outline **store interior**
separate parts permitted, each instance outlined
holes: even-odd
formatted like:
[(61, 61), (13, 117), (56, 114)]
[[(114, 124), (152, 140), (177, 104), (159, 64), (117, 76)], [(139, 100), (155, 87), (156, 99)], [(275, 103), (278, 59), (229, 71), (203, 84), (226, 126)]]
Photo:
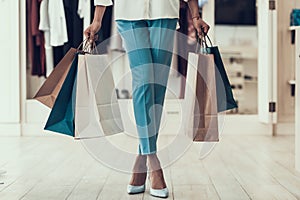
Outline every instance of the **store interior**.
[[(275, 166), (274, 170), (281, 169), (276, 162), (288, 169), (283, 176), (288, 178), (292, 173), (294, 178), (288, 179), (287, 190), (293, 197), (278, 192), (279, 198), (273, 196), (265, 199), (300, 199), (300, 181), (300, 89), (295, 86), (300, 83), (300, 26), (292, 23), (291, 14), (294, 9), (300, 9), (300, 0), (247, 0), (243, 1), (235, 0), (209, 0), (201, 2), (200, 8), (202, 17), (211, 27), (209, 35), (214, 45), (219, 47), (230, 82), (234, 97), (238, 104), (238, 108), (222, 113), (222, 122), (219, 126), (224, 143), (217, 152), (222, 153), (231, 142), (236, 146), (236, 150), (243, 150), (243, 146), (250, 152), (251, 146), (259, 148), (252, 156), (260, 150), (267, 152), (267, 157), (276, 157), (275, 161), (268, 166), (267, 158), (258, 157), (268, 170)], [(5, 167), (8, 163), (13, 162), (3, 153), (12, 146), (21, 145), (20, 149), (32, 152), (25, 144), (39, 145), (35, 138), (47, 147), (47, 139), (58, 145), (60, 136), (43, 130), (47, 119), (51, 110), (36, 100), (34, 96), (70, 47), (76, 48), (84, 39), (83, 31), (92, 21), (94, 8), (93, 1), (84, 0), (64, 6), (69, 40), (68, 42), (53, 46), (46, 41), (44, 48), (45, 54), (44, 65), (35, 72), (33, 66), (28, 49), (28, 21), (32, 22), (26, 8), (26, 1), (13, 1), (5, 0), (0, 2), (0, 24), (6, 27), (0, 30), (1, 39), (0, 58), (2, 64), (0, 76), (0, 89), (2, 93), (0, 100), (0, 198), (2, 193), (13, 199), (22, 199), (24, 192), (20, 189), (18, 198), (10, 193), (5, 193), (7, 187), (1, 184), (1, 167), (9, 174), (10, 169)], [(114, 21), (113, 7), (109, 7), (105, 15), (105, 23), (99, 33), (99, 51), (113, 61), (111, 67), (126, 132), (136, 132), (131, 97), (132, 93), (130, 69), (128, 59)], [(161, 136), (172, 137), (178, 131), (182, 122), (185, 98), (185, 82), (187, 67), (187, 62), (181, 62), (180, 56), (173, 55), (164, 110), (161, 131)], [(186, 41), (182, 41), (175, 37), (175, 46), (177, 50), (182, 48), (182, 43), (188, 44), (190, 49), (195, 48), (196, 44), (195, 33), (189, 27), (188, 7), (182, 6), (180, 12), (184, 25), (178, 31), (188, 35)], [(261, 194), (269, 195), (274, 188), (261, 191), (258, 196), (251, 194), (257, 186), (250, 185), (246, 190), (247, 195), (239, 198), (241, 194), (222, 196), (222, 187), (227, 184), (225, 180), (220, 190), (215, 185), (219, 199), (258, 199)], [(200, 164), (208, 170), (219, 157), (213, 157), (205, 164)], [(36, 191), (37, 196), (28, 196), (32, 199), (42, 198), (46, 192), (41, 189)], [(240, 168), (250, 170), (255, 165), (251, 162), (245, 161), (251, 168), (241, 164)], [(72, 142), (64, 138), (62, 142), (73, 148)], [(197, 145), (188, 157), (197, 156)], [(187, 199), (174, 192), (173, 199)], [(15, 181), (6, 175), (3, 182)], [(234, 168), (229, 172), (239, 174), (239, 168)], [(15, 162), (11, 171), (19, 171)], [(246, 181), (245, 186), (251, 177), (241, 176)], [(77, 152), (90, 162), (86, 154)], [(281, 171), (272, 171), (275, 178)], [(291, 186), (289, 181), (294, 181), (295, 189)], [(237, 163), (228, 161), (226, 171), (229, 165)], [(179, 160), (179, 168), (185, 163)], [(193, 188), (189, 189), (191, 193), (198, 190)], [(19, 138), (25, 138), (25, 142), (21, 142)], [(239, 161), (244, 162), (243, 158), (239, 157)], [(280, 184), (285, 185), (284, 178)], [(108, 196), (112, 191), (106, 190)], [(278, 151), (277, 158), (273, 153)], [(197, 187), (202, 184), (196, 181)], [(183, 186), (179, 191), (187, 189)], [(188, 186), (189, 180), (184, 179)], [(6, 159), (1, 162), (1, 156)], [(222, 157), (225, 163), (227, 157)], [(283, 164), (286, 160), (288, 167)], [(104, 171), (106, 167), (100, 166)], [(276, 183), (271, 182), (268, 186)], [(282, 160), (278, 161), (280, 155)], [(205, 192), (211, 190), (206, 188)], [(22, 159), (14, 155), (18, 159)]]

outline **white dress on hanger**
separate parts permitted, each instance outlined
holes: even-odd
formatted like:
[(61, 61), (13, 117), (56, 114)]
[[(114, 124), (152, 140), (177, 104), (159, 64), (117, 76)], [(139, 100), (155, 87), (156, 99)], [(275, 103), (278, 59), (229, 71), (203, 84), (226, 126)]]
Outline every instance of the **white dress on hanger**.
[(50, 37), (50, 42), (51, 46), (60, 46), (67, 42), (68, 42), (68, 35), (67, 31), (66, 18), (64, 8), (63, 0), (47, 0), (49, 1), (48, 10), (49, 17)]
[(40, 11), (40, 19), (39, 30), (40, 30), (44, 32), (45, 44), (46, 65), (46, 76), (48, 77), (53, 70), (54, 68), (53, 49), (51, 45), (50, 44), (50, 29), (49, 25), (48, 6), (48, 0), (44, 0), (41, 2)]
[(80, 18), (82, 18), (84, 22), (83, 21), (83, 26), (84, 30), (90, 25), (91, 21), (91, 0), (79, 0), (78, 5), (78, 16), (79, 14)]
[(52, 71), (53, 71), (54, 65), (53, 49), (52, 47), (60, 46), (64, 45), (65, 42), (68, 42), (68, 38), (66, 20), (64, 9), (63, 0), (44, 0), (41, 2), (40, 11), (40, 19), (39, 30), (43, 31), (44, 33), (45, 40), (46, 62), (47, 73), (46, 76), (49, 76)]

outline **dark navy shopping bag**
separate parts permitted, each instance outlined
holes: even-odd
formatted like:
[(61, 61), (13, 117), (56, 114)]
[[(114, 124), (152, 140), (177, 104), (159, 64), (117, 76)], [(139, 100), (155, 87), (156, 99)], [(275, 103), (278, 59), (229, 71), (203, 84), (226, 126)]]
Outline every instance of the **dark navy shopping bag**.
[[(213, 55), (214, 59), (215, 67), (216, 89), (217, 95), (217, 104), (218, 112), (222, 112), (237, 108), (238, 106), (234, 98), (230, 82), (226, 71), (222, 60), (220, 52), (218, 47), (213, 45), (208, 35), (206, 36), (205, 36), (203, 41), (200, 39), (201, 44), (203, 42), (204, 43), (204, 49), (205, 53)], [(210, 46), (207, 44), (206, 39), (208, 39), (210, 44)]]

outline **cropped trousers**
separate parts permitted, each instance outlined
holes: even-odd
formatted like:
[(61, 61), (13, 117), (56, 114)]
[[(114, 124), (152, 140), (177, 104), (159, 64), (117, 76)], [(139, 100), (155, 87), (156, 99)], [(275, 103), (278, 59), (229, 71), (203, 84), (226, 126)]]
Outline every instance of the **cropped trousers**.
[(117, 27), (123, 41), (129, 60), (132, 78), (132, 87), (133, 91), (132, 96), (135, 120), (139, 139), (138, 153), (144, 155), (152, 154), (157, 152), (157, 141), (160, 124), (168, 79), (173, 52), (174, 39), (174, 35), (178, 19), (157, 19), (153, 20), (117, 20)]

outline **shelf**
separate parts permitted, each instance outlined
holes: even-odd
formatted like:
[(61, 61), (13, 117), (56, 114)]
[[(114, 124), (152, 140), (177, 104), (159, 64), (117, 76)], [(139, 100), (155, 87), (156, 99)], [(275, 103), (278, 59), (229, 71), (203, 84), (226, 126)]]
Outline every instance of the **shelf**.
[(256, 80), (244, 80), (244, 82), (248, 84), (248, 83), (251, 84), (257, 84), (259, 82)]
[(257, 57), (258, 52), (257, 48), (253, 47), (239, 46), (226, 46), (222, 47), (219, 47), (221, 53), (224, 58), (229, 58), (231, 57), (245, 59), (257, 59), (258, 55)]
[(290, 26), (289, 29), (291, 31), (296, 30), (300, 30), (300, 26)]

